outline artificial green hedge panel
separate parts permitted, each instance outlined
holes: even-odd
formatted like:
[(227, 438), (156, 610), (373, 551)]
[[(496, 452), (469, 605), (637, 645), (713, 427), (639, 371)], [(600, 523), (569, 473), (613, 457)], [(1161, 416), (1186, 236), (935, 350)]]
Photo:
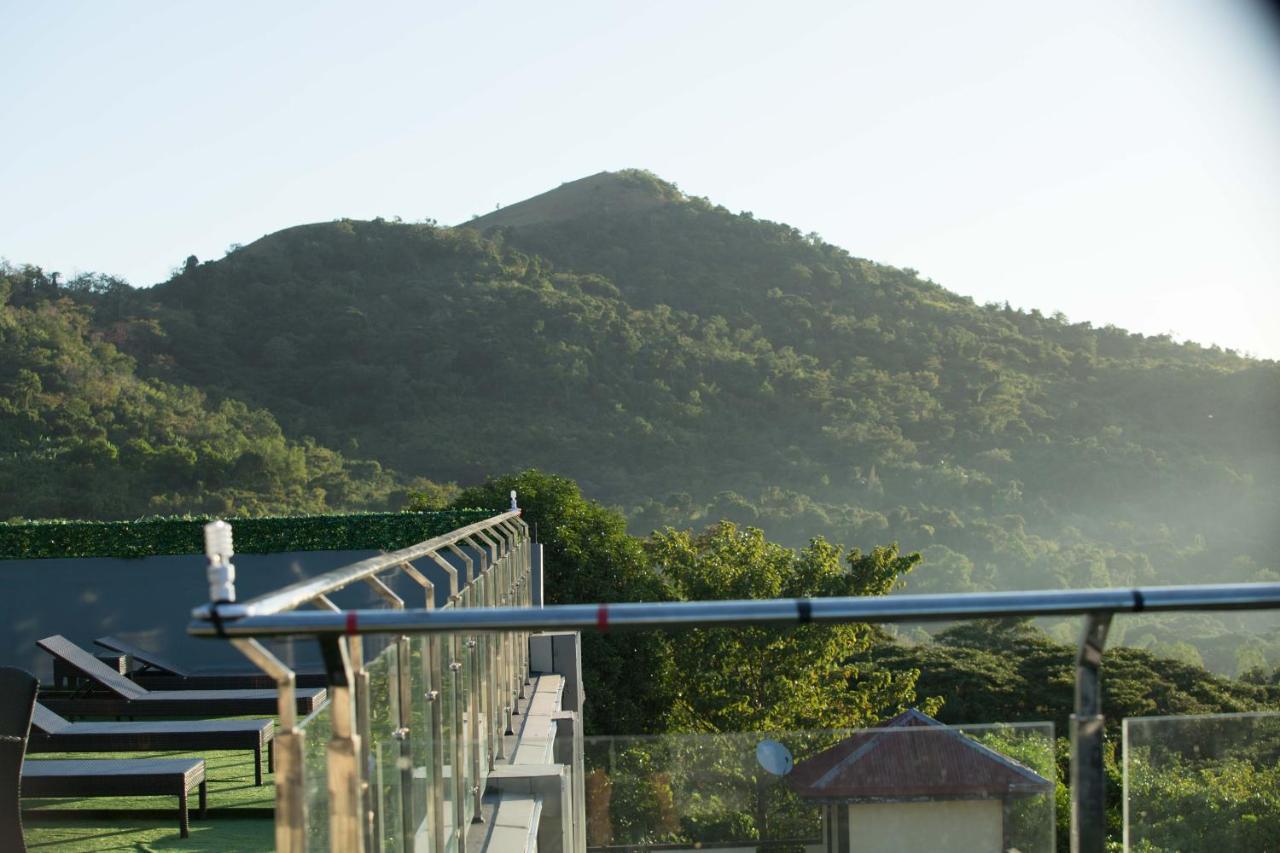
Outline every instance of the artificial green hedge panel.
[[(396, 550), (492, 516), (500, 512), (483, 508), (426, 512), (372, 513), (231, 519), (236, 553), (259, 554), (299, 551), (356, 550)], [(139, 557), (204, 553), (202, 526), (213, 518), (188, 516), (115, 522), (39, 521), (0, 523), (0, 559), (68, 558), (73, 557)]]

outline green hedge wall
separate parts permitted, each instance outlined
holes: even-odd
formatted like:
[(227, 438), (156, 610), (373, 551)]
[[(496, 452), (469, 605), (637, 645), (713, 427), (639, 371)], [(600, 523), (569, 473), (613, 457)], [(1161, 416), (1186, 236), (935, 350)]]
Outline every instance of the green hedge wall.
[[(299, 551), (352, 550), (396, 550), (500, 513), (494, 510), (465, 509), (428, 512), (371, 513), (226, 519), (232, 526), (236, 553), (259, 554)], [(68, 558), (73, 557), (117, 557), (134, 558), (161, 555), (204, 554), (202, 526), (213, 518), (188, 516), (147, 518), (134, 521), (108, 522), (68, 521), (32, 521), (0, 523), (0, 559)]]

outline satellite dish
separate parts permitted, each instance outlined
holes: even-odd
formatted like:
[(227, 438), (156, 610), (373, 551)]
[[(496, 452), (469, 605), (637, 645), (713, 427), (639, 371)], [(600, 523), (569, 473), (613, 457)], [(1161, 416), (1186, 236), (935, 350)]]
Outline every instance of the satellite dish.
[(777, 741), (766, 738), (758, 743), (756, 750), (756, 756), (759, 764), (768, 773), (778, 776), (784, 776), (792, 770), (794, 763), (791, 753), (784, 745)]

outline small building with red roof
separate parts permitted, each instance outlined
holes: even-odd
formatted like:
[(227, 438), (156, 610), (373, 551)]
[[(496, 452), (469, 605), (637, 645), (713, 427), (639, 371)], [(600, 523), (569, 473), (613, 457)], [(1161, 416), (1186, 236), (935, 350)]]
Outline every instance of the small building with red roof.
[(785, 781), (799, 797), (820, 807), (823, 814), (823, 850), (833, 853), (854, 853), (925, 850), (934, 852), (993, 853), (1010, 850), (1010, 809), (1018, 799), (1052, 793), (1055, 784), (1022, 764), (912, 708), (870, 730), (860, 732), (795, 765)]

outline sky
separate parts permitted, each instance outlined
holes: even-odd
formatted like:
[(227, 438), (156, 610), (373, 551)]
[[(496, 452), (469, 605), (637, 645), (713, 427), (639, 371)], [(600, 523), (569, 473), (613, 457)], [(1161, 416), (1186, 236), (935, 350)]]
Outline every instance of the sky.
[(1071, 3), (720, 2), (576, 3), (36, 3), (0, 0), (4, 61), (0, 66), (0, 257), (63, 272), (106, 271), (142, 287), (162, 280), (191, 253), (206, 261), (272, 231), (306, 222), (382, 216), (453, 224), (601, 170), (645, 167), (696, 196), (821, 235), (861, 257), (908, 268), (978, 302), (997, 302), (1280, 358), (1280, 35), (1263, 8), (1241, 0)]

